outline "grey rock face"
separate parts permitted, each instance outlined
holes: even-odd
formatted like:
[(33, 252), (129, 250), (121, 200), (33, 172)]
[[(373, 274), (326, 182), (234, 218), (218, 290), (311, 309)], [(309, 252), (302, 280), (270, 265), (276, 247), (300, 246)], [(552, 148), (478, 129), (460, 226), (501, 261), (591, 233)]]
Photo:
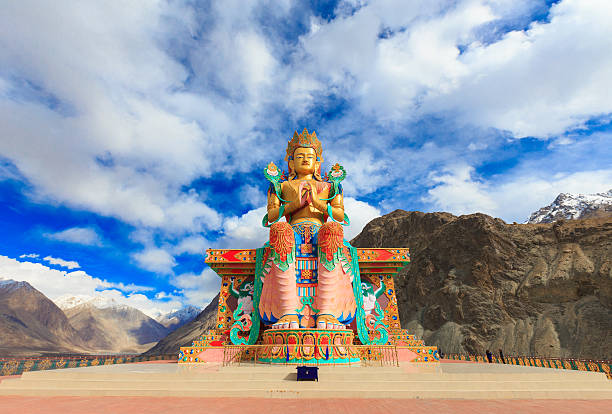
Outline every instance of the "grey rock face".
[(481, 354), (487, 349), (497, 352), (501, 348), (506, 355), (529, 355), (603, 359), (612, 359), (612, 218), (557, 221), (552, 224), (509, 224), (481, 213), (457, 217), (447, 213), (423, 213), (398, 210), (370, 222), (352, 242), (355, 247), (410, 247), (412, 263), (401, 271), (396, 280), (396, 288), (402, 326), (424, 339), (427, 344), (439, 346), (445, 353), (458, 352)]

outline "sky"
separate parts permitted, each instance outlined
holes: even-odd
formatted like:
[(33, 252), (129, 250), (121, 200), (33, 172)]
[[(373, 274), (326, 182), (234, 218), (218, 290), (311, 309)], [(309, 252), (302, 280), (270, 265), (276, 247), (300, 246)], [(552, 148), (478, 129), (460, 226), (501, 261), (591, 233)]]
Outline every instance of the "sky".
[(135, 307), (152, 316), (189, 304), (204, 308), (219, 290), (220, 280), (203, 262), (206, 248), (256, 248), (265, 242), (268, 232), (261, 226), (267, 183), (261, 171), (271, 161), (285, 169), (285, 146), (295, 130), (314, 130), (324, 145), (324, 172), (338, 161), (348, 172), (344, 183), (345, 208), (353, 224), (345, 229), (347, 240), (358, 234), (369, 220), (395, 210), (446, 211), (457, 215), (481, 212), (512, 222), (524, 222), (533, 211), (550, 203), (560, 193), (596, 193), (612, 189), (612, 6), (608, 0), (550, 0), (246, 1), (153, 0), (50, 2), (5, 0), (0, 8), (0, 278), (27, 281), (53, 300), (65, 294), (102, 295)]

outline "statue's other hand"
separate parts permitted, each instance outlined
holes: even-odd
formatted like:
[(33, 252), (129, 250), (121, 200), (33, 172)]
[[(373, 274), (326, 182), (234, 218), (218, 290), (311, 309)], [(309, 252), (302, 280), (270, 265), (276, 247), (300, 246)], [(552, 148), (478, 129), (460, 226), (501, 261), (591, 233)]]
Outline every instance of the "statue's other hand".
[(301, 182), (299, 188), (299, 199), (300, 207), (302, 207), (308, 204), (312, 204), (311, 191), (311, 187), (309, 183), (307, 182)]
[(324, 201), (320, 200), (320, 198), (317, 189), (315, 185), (311, 185), (310, 188), (310, 192), (311, 204), (318, 210), (324, 213), (325, 212), (327, 207), (327, 203)]

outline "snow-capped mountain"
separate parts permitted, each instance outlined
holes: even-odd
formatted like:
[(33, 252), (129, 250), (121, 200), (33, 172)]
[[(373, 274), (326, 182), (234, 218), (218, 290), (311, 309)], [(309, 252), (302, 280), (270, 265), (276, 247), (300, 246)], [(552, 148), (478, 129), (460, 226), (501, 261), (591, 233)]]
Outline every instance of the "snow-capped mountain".
[(55, 299), (54, 302), (58, 307), (65, 311), (66, 310), (83, 304), (87, 304), (95, 307), (99, 309), (114, 308), (121, 309), (130, 307), (126, 305), (121, 304), (114, 299), (101, 296), (75, 295), (66, 294)]
[(28, 282), (22, 281), (16, 281), (12, 279), (4, 279), (0, 278), (0, 287), (6, 290), (7, 291), (11, 290), (24, 289), (33, 289), (33, 288)]
[(177, 310), (173, 310), (165, 315), (161, 315), (155, 320), (167, 328), (172, 330), (177, 328), (193, 320), (198, 316), (202, 309), (190, 305)]
[(562, 193), (549, 205), (540, 209), (532, 214), (526, 223), (550, 223), (562, 219), (578, 219), (602, 216), (612, 215), (612, 189), (604, 193), (588, 194), (574, 194)]

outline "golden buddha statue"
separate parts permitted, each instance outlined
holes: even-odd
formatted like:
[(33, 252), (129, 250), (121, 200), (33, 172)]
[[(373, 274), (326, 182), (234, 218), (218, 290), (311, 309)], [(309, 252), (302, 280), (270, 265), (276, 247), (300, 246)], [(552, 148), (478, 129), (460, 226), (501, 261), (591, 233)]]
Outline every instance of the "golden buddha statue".
[(270, 227), (270, 255), (264, 259), (263, 284), (259, 306), (259, 313), (264, 323), (278, 329), (306, 327), (316, 327), (320, 329), (343, 329), (355, 318), (356, 304), (352, 285), (353, 274), (349, 250), (344, 242), (342, 224), (348, 224), (348, 219), (344, 211), (342, 188), (340, 183), (346, 175), (344, 168), (336, 164), (325, 178), (321, 178), (322, 146), (315, 133), (305, 130), (299, 135), (296, 131), (287, 146), (286, 159), (289, 169), (288, 178), (284, 181), (284, 174), (271, 162), (264, 173), (271, 183), (267, 198), (267, 213), (263, 224)]

